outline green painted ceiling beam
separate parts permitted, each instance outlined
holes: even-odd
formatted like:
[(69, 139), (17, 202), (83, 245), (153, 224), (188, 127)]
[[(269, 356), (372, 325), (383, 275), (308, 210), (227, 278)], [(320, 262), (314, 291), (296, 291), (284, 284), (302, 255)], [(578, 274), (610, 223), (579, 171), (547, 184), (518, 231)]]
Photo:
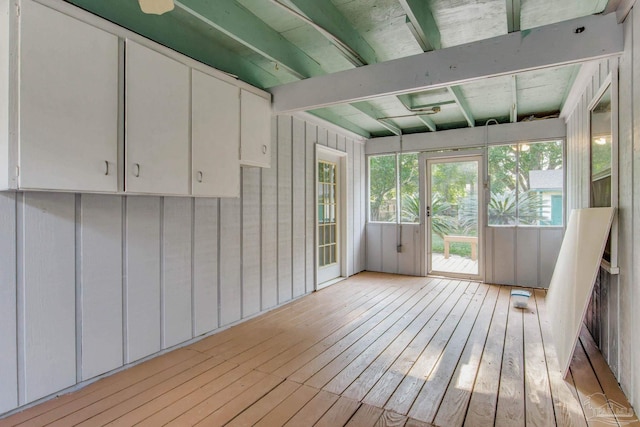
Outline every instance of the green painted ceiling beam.
[(392, 123), (391, 119), (385, 119), (383, 114), (381, 114), (367, 102), (357, 102), (349, 104), (354, 108), (361, 112), (384, 127), (395, 135), (401, 135), (402, 131), (399, 127)]
[(435, 123), (431, 118), (426, 115), (417, 115), (416, 117), (423, 123), (425, 124), (430, 131), (435, 132), (436, 132), (437, 128)]
[(441, 48), (441, 38), (439, 30), (429, 6), (429, 2), (425, 0), (398, 0), (407, 14), (412, 32), (425, 52)]
[(447, 88), (459, 107), (465, 119), (470, 127), (475, 127), (475, 120), (470, 108), (468, 104), (461, 91), (460, 87), (456, 86), (449, 86)]
[(321, 33), (340, 50), (342, 51), (340, 44), (346, 45), (358, 55), (363, 63), (362, 65), (376, 63), (377, 59), (375, 52), (373, 49), (352, 25), (346, 17), (328, 0), (287, 0), (292, 4), (302, 13), (314, 23), (326, 31), (328, 33)]
[(300, 79), (325, 74), (320, 65), (305, 53), (264, 22), (233, 0), (218, 0), (214, 1), (198, 0), (181, 0), (175, 2), (177, 8), (181, 9), (196, 17), (212, 27), (238, 42), (290, 71)]
[(137, 1), (127, 0), (112, 0), (106, 1), (84, 0), (67, 0), (77, 6), (179, 52), (217, 69), (236, 75), (242, 80), (258, 87), (270, 87), (281, 83), (276, 77), (224, 47), (212, 41), (206, 31), (206, 26), (184, 12), (177, 9), (159, 16), (145, 14), (141, 11)]
[(506, 0), (507, 27), (509, 33), (520, 31), (521, 15), (521, 0)]
[(371, 138), (370, 132), (343, 118), (342, 116), (335, 113), (329, 109), (323, 109), (308, 111), (308, 113), (316, 116), (327, 121), (361, 136), (368, 139)]
[(410, 94), (402, 94), (397, 96), (397, 98), (407, 110), (416, 114), (416, 116), (430, 131), (434, 132), (438, 129), (435, 123), (427, 114), (420, 114), (419, 111), (420, 108), (431, 108), (442, 105), (452, 103), (455, 101), (446, 101), (442, 103), (435, 103), (431, 105), (414, 106)]

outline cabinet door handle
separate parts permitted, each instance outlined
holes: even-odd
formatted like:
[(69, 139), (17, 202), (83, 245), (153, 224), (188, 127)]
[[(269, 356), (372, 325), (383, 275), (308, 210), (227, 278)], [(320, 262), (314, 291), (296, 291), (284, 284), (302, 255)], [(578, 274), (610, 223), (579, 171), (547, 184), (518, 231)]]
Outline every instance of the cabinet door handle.
[(198, 171), (197, 174), (197, 181), (200, 183), (204, 182), (203, 181), (203, 173), (202, 171)]
[(265, 154), (267, 153), (267, 147), (266, 145), (262, 145), (262, 153)]
[(105, 176), (108, 176), (109, 174), (109, 162), (105, 160)]
[(140, 177), (140, 164), (138, 163), (134, 163), (134, 176), (136, 177)]

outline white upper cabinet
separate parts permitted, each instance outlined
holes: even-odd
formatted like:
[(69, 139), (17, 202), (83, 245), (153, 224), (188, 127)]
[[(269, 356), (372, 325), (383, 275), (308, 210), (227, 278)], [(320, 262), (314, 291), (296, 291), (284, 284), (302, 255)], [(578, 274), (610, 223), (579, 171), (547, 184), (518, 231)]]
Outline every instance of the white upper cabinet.
[(271, 159), (271, 110), (270, 99), (265, 98), (245, 90), (241, 90), (241, 113), (240, 117), (241, 125), (241, 164), (247, 166), (270, 167)]
[(32, 1), (22, 1), (20, 10), (19, 125), (19, 178), (18, 189), (50, 189), (72, 191), (117, 192), (118, 185), (118, 37)]
[(125, 188), (127, 193), (182, 195), (189, 195), (189, 167), (190, 73), (189, 67), (177, 61), (130, 40), (126, 40), (125, 131), (126, 158), (125, 165)]
[(239, 155), (240, 133), (240, 89), (236, 87), (197, 70), (192, 70), (192, 195), (197, 196), (222, 197), (240, 197), (240, 174)]

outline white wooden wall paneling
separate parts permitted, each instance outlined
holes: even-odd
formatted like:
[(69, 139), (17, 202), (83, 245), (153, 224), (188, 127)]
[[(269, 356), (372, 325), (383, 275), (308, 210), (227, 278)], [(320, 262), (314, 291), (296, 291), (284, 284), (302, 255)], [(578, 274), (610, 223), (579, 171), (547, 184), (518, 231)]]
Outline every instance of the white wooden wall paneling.
[(122, 279), (123, 275), (122, 260), (123, 198), (118, 196), (105, 196), (86, 194), (81, 196), (79, 225), (80, 231), (78, 252), (80, 256), (79, 263), (80, 308), (81, 350), (81, 379), (86, 380), (114, 369), (123, 365), (123, 306)]
[(315, 154), (316, 150), (315, 145), (317, 140), (318, 130), (317, 126), (306, 122), (305, 143), (306, 148), (305, 157), (305, 162), (306, 168), (305, 181), (306, 215), (305, 219), (306, 257), (305, 255), (306, 292), (310, 292), (314, 290), (316, 281), (316, 251), (315, 247), (316, 213), (316, 175)]
[[(640, 238), (640, 185), (634, 185), (640, 182), (640, 119), (637, 118), (640, 111), (640, 10), (633, 10), (632, 20), (633, 24), (633, 46), (632, 50), (633, 60), (633, 102), (631, 107), (634, 113), (633, 132), (633, 238), (636, 249)], [(632, 402), (636, 408), (640, 407), (640, 342), (636, 329), (636, 333), (626, 336), (626, 339), (632, 340), (631, 349), (631, 363), (632, 371), (621, 375), (622, 379), (629, 374), (633, 377), (633, 383), (631, 395)], [(637, 260), (637, 251), (634, 251), (635, 259), (633, 263), (633, 280), (629, 283), (632, 287), (632, 309), (630, 315), (632, 324), (636, 328), (640, 323), (640, 264)]]
[(348, 276), (355, 274), (354, 267), (354, 241), (353, 237), (354, 223), (354, 189), (352, 184), (354, 181), (354, 144), (353, 140), (340, 137), (339, 141), (344, 141), (346, 146), (345, 149), (341, 148), (339, 143), (339, 149), (347, 152), (347, 165), (346, 169), (347, 189), (347, 227), (348, 232), (343, 238), (347, 239), (346, 249), (348, 253), (346, 271)]
[(599, 332), (599, 338), (601, 353), (608, 362), (611, 358), (610, 350), (609, 333), (610, 322), (609, 319), (611, 313), (609, 304), (611, 299), (611, 286), (613, 282), (617, 282), (617, 276), (611, 275), (609, 278), (609, 283), (602, 283), (600, 287), (599, 300), (600, 323), (598, 328)]
[(382, 271), (389, 273), (398, 273), (398, 254), (396, 250), (398, 230), (396, 224), (383, 224), (381, 232), (382, 242)]
[[(3, 135), (0, 139), (0, 171), (8, 171), (0, 174), (0, 188), (4, 189), (9, 188), (9, 119), (9, 89), (10, 77), (9, 79), (10, 45), (9, 43), (11, 31), (13, 30), (11, 23), (12, 19), (12, 14), (10, 10), (11, 1), (4, 0), (0, 2), (0, 135)], [(3, 405), (0, 402), (0, 412)]]
[(165, 197), (163, 201), (162, 262), (162, 348), (171, 347), (192, 338), (192, 232), (193, 204), (191, 198)]
[(242, 292), (241, 249), (241, 204), (240, 199), (228, 199), (222, 198), (220, 202), (220, 225), (219, 236), (220, 242), (219, 261), (220, 280), (219, 285), (220, 293), (219, 298), (221, 326), (232, 323), (242, 318)]
[(366, 251), (367, 255), (366, 262), (366, 269), (369, 271), (383, 271), (382, 266), (382, 225), (377, 223), (368, 223), (366, 229)]
[(520, 286), (535, 287), (539, 285), (539, 228), (528, 228), (518, 227), (516, 239), (516, 257), (515, 261), (516, 273), (516, 279), (515, 284)]
[(126, 363), (130, 363), (159, 351), (161, 347), (160, 306), (160, 227), (160, 198), (156, 197), (141, 196), (139, 197), (128, 197), (126, 201), (126, 255), (125, 328), (126, 332), (125, 359)]
[(261, 270), (260, 241), (261, 237), (260, 186), (260, 169), (243, 167), (242, 172), (242, 294), (242, 308), (243, 317), (254, 315), (261, 310)]
[(305, 156), (306, 141), (305, 136), (305, 122), (293, 117), (292, 173), (292, 249), (293, 261), (292, 270), (293, 298), (303, 295), (306, 291), (305, 282), (305, 219), (307, 214), (306, 210), (305, 195), (305, 171), (306, 167)]
[(484, 235), (485, 241), (484, 251), (485, 261), (485, 282), (490, 283), (495, 283), (493, 271), (494, 258), (493, 249), (493, 227), (485, 227), (485, 231)]
[(278, 277), (277, 268), (278, 254), (277, 250), (278, 240), (278, 185), (277, 181), (279, 164), (278, 159), (278, 134), (277, 119), (273, 118), (271, 129), (272, 131), (271, 168), (267, 169), (261, 169), (262, 179), (262, 263), (261, 267), (262, 271), (262, 309), (270, 308), (278, 304)]
[(353, 167), (352, 172), (353, 176), (351, 188), (352, 194), (351, 203), (353, 207), (353, 224), (352, 229), (353, 255), (353, 273), (357, 273), (363, 270), (361, 262), (360, 253), (362, 241), (362, 234), (363, 218), (361, 196), (362, 192), (360, 187), (363, 182), (361, 175), (361, 166), (360, 159), (362, 144), (354, 141), (351, 155)]
[(400, 274), (413, 275), (420, 275), (420, 266), (421, 266), (419, 258), (420, 226), (419, 224), (402, 224), (402, 252), (398, 254), (398, 258), (399, 262), (398, 271)]
[(317, 139), (317, 143), (324, 146), (329, 146), (328, 143), (328, 132), (326, 129), (319, 127), (318, 130)]
[[(620, 375), (631, 372), (631, 337), (636, 332), (631, 320), (634, 271), (633, 267), (634, 225), (633, 211), (634, 205), (634, 185), (619, 185), (619, 206), (618, 213), (619, 229), (618, 252), (620, 269), (619, 282), (619, 302), (617, 314), (614, 318), (618, 320), (618, 331), (614, 331), (612, 339), (618, 342), (617, 348), (619, 357), (616, 375), (619, 379), (625, 392), (630, 393), (630, 375)], [(620, 60), (619, 77), (619, 101), (621, 108), (619, 108), (619, 179), (620, 184), (633, 182), (634, 168), (634, 136), (633, 132), (634, 118), (633, 101), (634, 97), (632, 84), (634, 60), (632, 49), (633, 45), (633, 10), (624, 24), (625, 42), (625, 51)]]
[(563, 230), (559, 228), (550, 228), (548, 229), (540, 229), (540, 234), (539, 243), (540, 241), (539, 254), (540, 258), (539, 263), (540, 267), (539, 274), (539, 285), (548, 289), (555, 266), (563, 236)]
[(514, 227), (496, 227), (493, 233), (493, 279), (496, 284), (515, 284), (515, 246), (516, 232)]
[(17, 406), (18, 402), (18, 384), (17, 345), (16, 300), (17, 296), (16, 277), (16, 193), (0, 193), (0, 255), (0, 292), (0, 367), (0, 414)]
[(327, 134), (327, 145), (329, 148), (338, 149), (337, 143), (337, 139), (338, 137), (337, 133), (330, 130), (329, 130)]
[(219, 326), (218, 293), (218, 225), (219, 199), (197, 198), (194, 202), (193, 269), (193, 298), (194, 336), (199, 336), (215, 329)]
[[(368, 191), (367, 187), (368, 185), (366, 177), (366, 158), (364, 149), (364, 145), (361, 145), (359, 158), (361, 163), (361, 210), (361, 219), (362, 223), (361, 226), (362, 234), (363, 241), (361, 245), (362, 248), (366, 248), (366, 229), (367, 207), (367, 203)], [(366, 251), (362, 250), (360, 253), (361, 261), (361, 268), (364, 269), (366, 264)]]
[(342, 135), (337, 135), (337, 149), (341, 151), (346, 152), (348, 151), (347, 146), (347, 144), (351, 141), (352, 144), (352, 140)]
[(19, 308), (18, 317), (22, 323), (22, 333), (19, 341), (22, 365), (20, 404), (30, 402), (75, 384), (76, 380), (76, 336), (75, 242), (75, 196), (71, 194), (39, 193), (23, 193), (22, 219), (19, 225), (20, 233), (18, 237), (19, 253)]
[(278, 116), (278, 174), (277, 178), (278, 186), (278, 209), (277, 209), (278, 221), (278, 302), (282, 303), (292, 298), (292, 176), (291, 172), (292, 168), (292, 116)]

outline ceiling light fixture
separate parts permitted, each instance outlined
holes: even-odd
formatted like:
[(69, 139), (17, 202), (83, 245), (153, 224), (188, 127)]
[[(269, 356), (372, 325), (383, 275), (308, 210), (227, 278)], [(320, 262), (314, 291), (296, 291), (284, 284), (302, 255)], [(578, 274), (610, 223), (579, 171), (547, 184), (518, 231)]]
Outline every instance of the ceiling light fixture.
[(139, 0), (139, 4), (142, 12), (146, 14), (150, 14), (161, 15), (165, 13), (173, 10), (175, 6), (173, 0)]

